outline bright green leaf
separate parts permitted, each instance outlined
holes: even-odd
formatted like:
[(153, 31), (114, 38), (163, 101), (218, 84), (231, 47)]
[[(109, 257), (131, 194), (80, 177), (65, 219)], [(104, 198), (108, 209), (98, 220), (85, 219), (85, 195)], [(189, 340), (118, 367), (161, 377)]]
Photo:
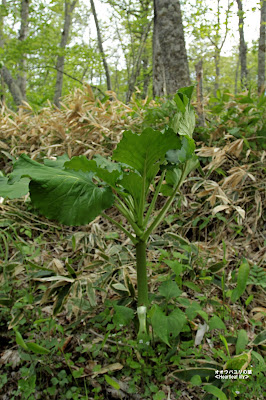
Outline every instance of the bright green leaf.
[(14, 199), (19, 198), (25, 195), (29, 192), (29, 184), (30, 180), (28, 178), (24, 178), (19, 181), (20, 182), (16, 182), (13, 184), (9, 184), (8, 182), (8, 178), (4, 177), (5, 176), (0, 176), (0, 197), (11, 199)]
[(249, 265), (246, 260), (240, 265), (237, 278), (237, 284), (236, 288), (232, 291), (231, 298), (232, 302), (236, 302), (244, 292), (245, 290), (250, 270)]
[(140, 135), (136, 134), (131, 131), (125, 131), (122, 139), (117, 146), (113, 153), (113, 159), (126, 164), (139, 172), (141, 176), (145, 177), (149, 181), (153, 178), (159, 169), (160, 164), (164, 161), (166, 152), (171, 149), (176, 149), (180, 148), (180, 140), (172, 130), (169, 130), (164, 133), (148, 128), (147, 127)]
[(249, 340), (247, 334), (245, 330), (241, 329), (238, 333), (237, 341), (236, 346), (236, 354), (239, 354), (243, 352), (244, 351), (247, 344)]
[(151, 323), (154, 331), (157, 336), (165, 343), (170, 347), (170, 334), (174, 338), (178, 336), (186, 322), (186, 317), (184, 313), (179, 309), (175, 309), (170, 315), (166, 316), (159, 306), (155, 304), (152, 308), (150, 313), (151, 315)]
[(27, 345), (23, 339), (23, 338), (19, 331), (18, 330), (14, 331), (16, 332), (16, 343), (20, 346), (25, 350), (29, 350), (28, 349)]
[(177, 297), (182, 293), (175, 282), (171, 280), (167, 280), (169, 281), (164, 281), (160, 286), (158, 290), (159, 290), (160, 294), (168, 300), (172, 298), (176, 298)]
[(131, 322), (134, 317), (134, 311), (128, 307), (115, 305), (114, 306), (115, 313), (113, 317), (113, 322), (117, 325), (127, 325)]
[(165, 264), (167, 264), (173, 271), (176, 275), (177, 276), (178, 276), (182, 273), (183, 267), (181, 263), (177, 260), (164, 260)]
[(176, 164), (183, 163), (191, 158), (193, 153), (195, 149), (195, 143), (193, 139), (188, 136), (184, 136), (182, 139), (182, 144), (181, 149), (172, 149), (167, 152), (166, 157), (167, 161), (173, 164)]
[(104, 376), (107, 383), (115, 389), (118, 390), (120, 389), (120, 385), (114, 380), (112, 378), (105, 374)]
[[(88, 172), (93, 172), (102, 180), (114, 188), (118, 178), (120, 177), (121, 173), (121, 167), (117, 164), (111, 162), (103, 163), (103, 167), (99, 166), (95, 160), (89, 160), (84, 156), (80, 155), (82, 156), (74, 157), (69, 161), (64, 164), (65, 169), (68, 170)], [(99, 164), (101, 159), (97, 158)], [(112, 166), (109, 165), (112, 164)]]
[(227, 397), (223, 391), (217, 387), (213, 385), (206, 385), (205, 387), (204, 385), (204, 390), (209, 393), (213, 394), (215, 396), (220, 400), (227, 400)]
[(110, 188), (96, 186), (92, 180), (94, 174), (90, 172), (63, 170), (46, 166), (35, 162), (25, 155), (22, 155), (14, 166), (14, 171), (11, 175), (14, 180), (18, 180), (22, 177), (31, 177), (30, 188), (31, 199), (34, 206), (44, 215), (48, 218), (56, 220), (64, 224), (75, 226), (84, 225), (90, 222), (104, 210), (111, 207), (114, 199)]
[(159, 391), (153, 396), (153, 400), (165, 400), (166, 398), (166, 396), (164, 392), (160, 390), (161, 391)]
[(210, 320), (208, 324), (210, 330), (215, 329), (226, 330), (226, 327), (224, 323), (218, 316), (214, 315)]
[(47, 349), (35, 343), (31, 342), (27, 342), (27, 346), (29, 350), (30, 349), (33, 352), (37, 354), (46, 354), (50, 353), (50, 350)]

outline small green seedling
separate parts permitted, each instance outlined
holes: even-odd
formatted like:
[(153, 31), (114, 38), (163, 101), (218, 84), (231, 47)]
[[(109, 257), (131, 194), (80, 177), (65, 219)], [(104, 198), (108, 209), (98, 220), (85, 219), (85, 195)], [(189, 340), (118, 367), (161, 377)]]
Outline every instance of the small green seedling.
[[(146, 312), (149, 304), (146, 262), (146, 252), (147, 242), (151, 234), (158, 226), (164, 218), (174, 200), (179, 193), (180, 188), (187, 176), (199, 163), (194, 153), (195, 145), (192, 135), (195, 125), (195, 117), (194, 112), (190, 104), (193, 87), (179, 89), (173, 100), (178, 111), (164, 130), (160, 131), (147, 128), (141, 134), (125, 131), (122, 138), (113, 153), (112, 160), (96, 155), (93, 160), (89, 160), (84, 156), (73, 157), (70, 161), (67, 156), (58, 157), (56, 161), (45, 159), (43, 164), (38, 163), (24, 154), (14, 163), (14, 169), (9, 178), (0, 175), (0, 196), (12, 199), (24, 195), (29, 191), (32, 203), (42, 215), (66, 225), (75, 226), (86, 225), (100, 215), (110, 221), (130, 238), (136, 250), (136, 260), (138, 299), (138, 312), (140, 324), (140, 336), (146, 332)], [(126, 219), (128, 223), (126, 227), (103, 211), (114, 206)], [(159, 194), (167, 198), (161, 209), (154, 211)]]

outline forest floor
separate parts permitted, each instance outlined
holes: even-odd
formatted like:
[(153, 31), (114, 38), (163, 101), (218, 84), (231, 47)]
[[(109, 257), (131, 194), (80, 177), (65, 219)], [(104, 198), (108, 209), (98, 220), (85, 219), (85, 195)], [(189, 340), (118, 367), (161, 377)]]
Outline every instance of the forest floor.
[[(266, 279), (265, 266), (265, 217), (262, 212), (265, 201), (265, 120), (266, 100), (246, 93), (237, 97), (223, 95), (206, 105), (206, 127), (196, 127), (194, 136), (202, 169), (190, 175), (182, 189), (182, 196), (177, 200), (159, 228), (152, 236), (148, 246), (149, 288), (151, 302), (160, 306), (164, 320), (178, 307), (185, 313), (187, 320), (178, 337), (169, 338), (168, 344), (150, 329), (151, 343), (140, 346), (137, 340), (136, 291), (136, 278), (134, 250), (128, 239), (100, 216), (88, 225), (77, 228), (63, 226), (42, 217), (32, 208), (28, 195), (20, 200), (0, 200), (0, 400), (63, 399), (143, 399), (162, 400), (261, 399), (265, 398), (265, 314), (266, 309), (265, 298)], [(125, 128), (138, 132), (146, 126), (162, 128), (167, 122), (167, 113), (172, 112), (170, 102), (157, 105), (152, 101), (135, 100), (127, 106), (115, 98), (96, 99), (88, 86), (66, 97), (60, 110), (49, 106), (35, 113), (28, 104), (17, 113), (3, 107), (0, 117), (0, 169), (5, 175), (11, 171), (13, 160), (24, 152), (37, 161), (66, 154), (70, 157), (83, 154), (91, 159), (95, 154), (110, 156)], [(178, 287), (178, 294), (168, 295), (172, 287)], [(107, 212), (116, 220), (116, 212), (112, 209)]]

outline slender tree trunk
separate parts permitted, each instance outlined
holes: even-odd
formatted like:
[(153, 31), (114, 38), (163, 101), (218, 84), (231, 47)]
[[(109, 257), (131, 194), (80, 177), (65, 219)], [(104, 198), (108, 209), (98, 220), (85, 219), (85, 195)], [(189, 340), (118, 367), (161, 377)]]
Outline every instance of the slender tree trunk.
[(261, 9), (260, 33), (259, 41), (258, 60), (258, 93), (261, 94), (265, 89), (265, 67), (266, 45), (266, 0), (262, 0)]
[(141, 59), (145, 46), (149, 32), (152, 22), (152, 20), (144, 29), (143, 34), (142, 32), (141, 42), (139, 46), (137, 55), (133, 66), (132, 69), (131, 76), (130, 74), (128, 89), (126, 97), (126, 102), (129, 102), (133, 93), (136, 81), (138, 76), (140, 72), (141, 63)]
[[(0, 63), (1, 81), (2, 90), (1, 97), (1, 101), (3, 101), (4, 86), (4, 82), (6, 84), (12, 96), (14, 101), (17, 106), (21, 105), (23, 101), (23, 96), (19, 87), (16, 81), (12, 76), (8, 69), (7, 69), (5, 65), (1, 64)], [(6, 0), (2, 0), (2, 2), (0, 12), (0, 48), (4, 48), (3, 26), (4, 20), (4, 16), (6, 15), (5, 8), (7, 3)]]
[(242, 89), (246, 89), (247, 87), (248, 72), (247, 69), (247, 46), (244, 37), (244, 22), (243, 13), (244, 15), (242, 4), (242, 0), (236, 0), (238, 5), (239, 26), (239, 35), (240, 39), (239, 46), (239, 53), (241, 69), (241, 85)]
[(112, 90), (110, 74), (109, 69), (104, 51), (103, 46), (102, 38), (100, 28), (96, 11), (94, 3), (94, 0), (90, 0), (91, 6), (92, 11), (96, 27), (98, 43), (99, 50), (101, 54), (103, 64), (106, 76), (107, 85), (107, 89), (110, 90)]
[(237, 62), (235, 76), (235, 88), (234, 93), (236, 97), (238, 90), (238, 75), (240, 62), (240, 58), (238, 55)]
[[(30, 0), (22, 0), (21, 3), (21, 24), (18, 38), (21, 43), (22, 44), (26, 39), (28, 35), (29, 15), (29, 10)], [(27, 82), (26, 75), (26, 56), (25, 54), (21, 54), (21, 58), (19, 64), (19, 71), (17, 79), (17, 83), (20, 89), (23, 99), (26, 99), (26, 86)]]
[(196, 69), (197, 89), (197, 112), (199, 119), (199, 125), (201, 126), (205, 126), (204, 106), (203, 105), (203, 61), (201, 60), (196, 64), (195, 69)]
[(158, 30), (159, 28), (157, 20), (158, 21), (157, 9), (154, 2), (154, 19), (153, 42), (153, 97), (158, 96), (166, 96), (167, 92), (166, 91), (166, 87), (165, 70), (163, 60), (163, 56), (160, 44)]
[(214, 96), (216, 96), (219, 88), (220, 69), (220, 50), (217, 46), (215, 49), (215, 57), (214, 55), (215, 63), (215, 81), (214, 92)]
[(143, 58), (142, 60), (143, 78), (143, 89), (142, 98), (144, 99), (147, 97), (148, 93), (149, 84), (150, 80), (150, 72), (148, 71), (149, 65), (149, 58), (146, 50), (144, 50)]
[(1, 70), (3, 79), (7, 85), (15, 103), (17, 106), (21, 105), (24, 99), (21, 91), (19, 86), (18, 86), (16, 82), (9, 71), (4, 65)]
[(154, 0), (154, 27), (153, 50), (153, 77), (154, 83), (153, 90), (155, 96), (161, 96), (174, 94), (180, 87), (190, 85), (190, 80), (188, 62), (183, 27), (181, 9), (179, 0)]
[(63, 54), (65, 48), (67, 44), (72, 20), (72, 14), (74, 10), (77, 0), (70, 2), (69, 0), (65, 0), (65, 9), (64, 26), (61, 38), (60, 47), (60, 52), (59, 52), (56, 65), (57, 73), (55, 89), (54, 100), (54, 104), (58, 107), (60, 107), (60, 103), (59, 100), (62, 95), (64, 64), (65, 60), (65, 56)]
[[(2, 0), (2, 4), (0, 6), (0, 48), (4, 48), (3, 31), (4, 16), (5, 14), (6, 0)], [(2, 105), (4, 103), (5, 97), (4, 92), (5, 94), (5, 89), (4, 87), (5, 85), (3, 76), (1, 68), (4, 65), (0, 64), (0, 83), (1, 87), (0, 94), (0, 101)]]

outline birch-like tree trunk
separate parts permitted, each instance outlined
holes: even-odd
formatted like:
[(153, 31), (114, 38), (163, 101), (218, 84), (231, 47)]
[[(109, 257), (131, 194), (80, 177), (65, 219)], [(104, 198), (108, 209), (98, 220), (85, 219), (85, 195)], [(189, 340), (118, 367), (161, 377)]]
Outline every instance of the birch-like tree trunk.
[(103, 47), (101, 32), (97, 15), (95, 7), (94, 0), (90, 0), (91, 6), (91, 8), (93, 15), (96, 27), (97, 34), (98, 46), (101, 56), (105, 72), (106, 76), (107, 88), (108, 90), (112, 90), (110, 74), (108, 65)]
[(181, 9), (179, 0), (154, 0), (154, 22), (153, 45), (153, 90), (154, 96), (162, 96), (174, 94), (179, 88), (190, 84), (190, 80), (188, 63), (182, 19)]
[(238, 7), (239, 27), (239, 36), (240, 40), (239, 45), (239, 54), (241, 69), (241, 85), (242, 89), (246, 89), (247, 87), (248, 74), (247, 67), (247, 46), (244, 37), (244, 20), (243, 13), (244, 15), (242, 4), (242, 0), (236, 0), (237, 2)]
[[(21, 24), (18, 38), (21, 44), (26, 40), (28, 35), (29, 17), (29, 12), (30, 0), (22, 0), (21, 3)], [(19, 70), (17, 80), (17, 85), (19, 86), (23, 99), (26, 99), (26, 87), (27, 83), (26, 72), (26, 55), (22, 53), (21, 58), (19, 62)]]
[(261, 10), (260, 31), (259, 43), (258, 56), (258, 93), (261, 94), (265, 89), (265, 69), (266, 65), (265, 61), (266, 51), (266, 0), (262, 0), (261, 5)]
[(54, 98), (54, 104), (58, 107), (60, 107), (60, 103), (59, 100), (62, 95), (64, 68), (65, 57), (63, 53), (68, 41), (72, 20), (72, 16), (77, 0), (72, 1), (68, 0), (65, 0), (65, 9), (64, 24), (63, 31), (61, 37), (60, 48), (60, 52), (58, 56), (56, 65), (57, 73), (55, 89)]
[[(12, 76), (10, 72), (6, 67), (4, 64), (0, 63), (1, 82), (2, 90), (1, 97), (1, 101), (5, 100), (4, 99), (4, 83), (6, 84), (12, 96), (14, 101), (17, 106), (21, 105), (23, 101), (23, 96), (19, 87), (16, 81)], [(4, 48), (5, 43), (4, 41), (3, 32), (4, 16), (7, 16), (6, 9), (7, 4), (6, 0), (2, 0), (2, 2), (0, 12), (0, 48)]]

